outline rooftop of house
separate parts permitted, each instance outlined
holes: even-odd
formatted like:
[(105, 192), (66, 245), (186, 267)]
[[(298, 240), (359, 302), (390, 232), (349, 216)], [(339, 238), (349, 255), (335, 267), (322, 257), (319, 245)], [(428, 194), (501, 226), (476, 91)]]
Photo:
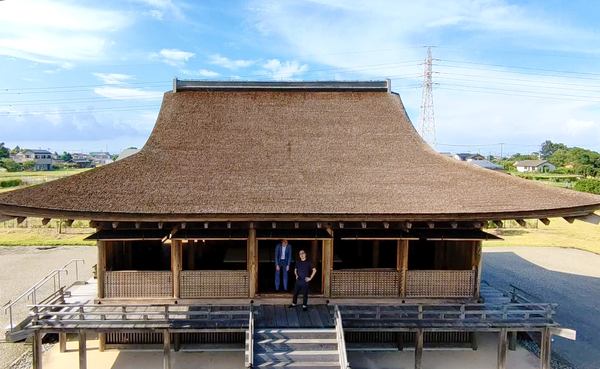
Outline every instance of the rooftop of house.
[(583, 215), (600, 208), (600, 196), (551, 187), (485, 169), (438, 154), (423, 141), (412, 125), (399, 95), (390, 91), (388, 82), (232, 82), (176, 81), (173, 90), (165, 93), (157, 122), (145, 146), (136, 154), (108, 165), (41, 185), (0, 194), (0, 214), (74, 219), (155, 220), (254, 219), (258, 218), (283, 219), (355, 219), (470, 220)]

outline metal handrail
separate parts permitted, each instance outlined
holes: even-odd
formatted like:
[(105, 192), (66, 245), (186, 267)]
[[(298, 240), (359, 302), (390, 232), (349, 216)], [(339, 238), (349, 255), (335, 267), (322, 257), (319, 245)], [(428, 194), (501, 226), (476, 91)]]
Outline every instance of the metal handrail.
[(524, 295), (526, 295), (530, 297), (534, 300), (541, 300), (540, 298), (535, 295), (528, 292), (518, 287), (513, 284), (508, 284), (511, 289), (510, 294), (511, 298), (511, 302), (517, 302), (520, 300), (527, 302), (533, 302), (532, 300), (524, 296), (518, 294), (520, 293), (517, 292), (521, 292)]
[(342, 320), (341, 313), (339, 309), (338, 305), (335, 305), (334, 310), (336, 337), (338, 345), (339, 359), (341, 369), (349, 369), (350, 367), (348, 362), (345, 341)]
[(37, 290), (44, 285), (50, 280), (52, 279), (53, 283), (53, 291), (51, 295), (56, 293), (58, 291), (63, 291), (64, 286), (62, 286), (61, 279), (61, 273), (63, 272), (68, 276), (68, 268), (71, 264), (75, 263), (75, 271), (76, 281), (79, 281), (79, 273), (78, 262), (85, 264), (85, 259), (72, 259), (61, 268), (53, 270), (27, 290), (13, 300), (13, 298), (3, 305), (3, 311), (5, 315), (8, 311), (9, 317), (10, 331), (13, 332), (15, 328), (13, 322), (13, 306), (24, 298), (30, 299), (34, 306), (37, 302)]

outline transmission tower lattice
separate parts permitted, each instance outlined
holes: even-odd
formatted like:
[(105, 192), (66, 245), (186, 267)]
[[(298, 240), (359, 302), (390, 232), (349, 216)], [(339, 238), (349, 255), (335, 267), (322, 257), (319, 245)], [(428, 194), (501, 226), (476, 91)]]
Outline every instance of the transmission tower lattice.
[(436, 144), (436, 137), (435, 122), (433, 100), (432, 64), (433, 60), (432, 58), (431, 47), (428, 47), (427, 56), (424, 66), (424, 71), (423, 76), (424, 78), (422, 96), (422, 100), (420, 116), (420, 132), (421, 136), (431, 147), (435, 148)]

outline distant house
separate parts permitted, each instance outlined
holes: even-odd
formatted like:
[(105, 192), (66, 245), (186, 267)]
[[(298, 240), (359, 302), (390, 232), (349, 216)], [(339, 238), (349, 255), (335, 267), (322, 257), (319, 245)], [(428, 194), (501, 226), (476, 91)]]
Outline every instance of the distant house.
[(504, 167), (484, 159), (485, 160), (480, 160), (470, 159), (466, 161), (471, 164), (479, 166), (483, 168), (498, 171), (505, 171)]
[(550, 172), (555, 170), (556, 168), (555, 166), (546, 160), (525, 160), (521, 161), (514, 162), (514, 165), (518, 172)]
[(91, 159), (93, 167), (94, 166), (99, 166), (112, 163), (113, 161), (111, 156), (110, 153), (106, 152), (90, 152), (89, 157)]
[(23, 163), (31, 161), (34, 162), (33, 170), (37, 171), (52, 170), (52, 153), (46, 150), (36, 150), (28, 149), (20, 152), (16, 154), (11, 157), (15, 162), (23, 164)]
[(485, 160), (485, 157), (479, 154), (463, 153), (457, 153), (452, 156), (457, 160), (461, 161), (476, 160)]
[(117, 158), (116, 161), (118, 161), (135, 154), (139, 152), (140, 150), (141, 149), (133, 148), (127, 148), (120, 153)]
[(69, 162), (74, 166), (78, 168), (88, 168), (92, 167), (93, 161), (90, 155), (85, 153), (72, 153), (71, 156), (72, 157), (70, 161)]

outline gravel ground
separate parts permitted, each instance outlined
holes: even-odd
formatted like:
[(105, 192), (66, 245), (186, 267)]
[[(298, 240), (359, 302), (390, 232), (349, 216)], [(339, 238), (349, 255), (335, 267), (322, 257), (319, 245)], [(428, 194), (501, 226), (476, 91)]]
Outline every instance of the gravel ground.
[(554, 337), (552, 344), (554, 352), (579, 369), (600, 369), (600, 295), (600, 255), (574, 249), (535, 247), (491, 247), (484, 249), (483, 264), (483, 278), (493, 286), (508, 290), (511, 283), (535, 295), (541, 301), (559, 303), (556, 319), (562, 326), (577, 330), (577, 341), (572, 341), (559, 337)]
[[(76, 258), (81, 258), (85, 259), (85, 264), (79, 268), (80, 279), (89, 279), (92, 275), (92, 265), (96, 264), (97, 254), (96, 246), (40, 247), (32, 247), (0, 247), (0, 303), (3, 304), (12, 298), (16, 297), (53, 270), (61, 267), (70, 260)], [(4, 369), (21, 356), (26, 350), (30, 350), (30, 346), (20, 343), (6, 343), (2, 334), (0, 346), (0, 368)], [(14, 307), (15, 322), (20, 317), (24, 317), (27, 312), (26, 306), (29, 302), (25, 300)], [(3, 330), (9, 325), (9, 316), (1, 314), (0, 321)], [(71, 267), (68, 276), (62, 278), (69, 283), (75, 279), (74, 271)], [(47, 291), (52, 289), (52, 283), (49, 283)]]

